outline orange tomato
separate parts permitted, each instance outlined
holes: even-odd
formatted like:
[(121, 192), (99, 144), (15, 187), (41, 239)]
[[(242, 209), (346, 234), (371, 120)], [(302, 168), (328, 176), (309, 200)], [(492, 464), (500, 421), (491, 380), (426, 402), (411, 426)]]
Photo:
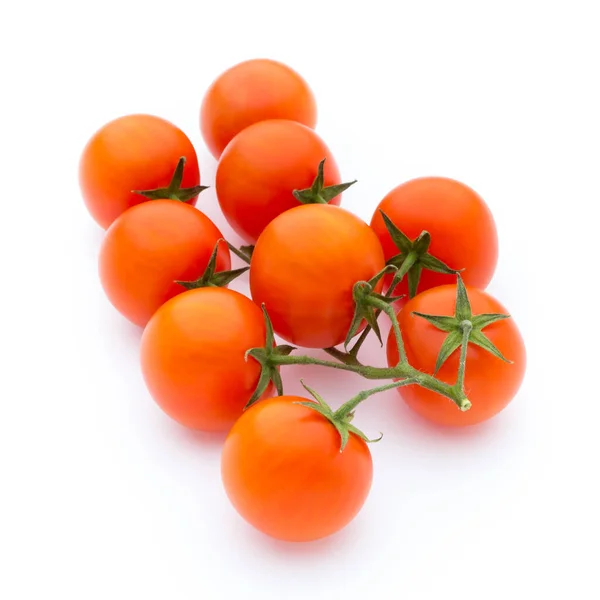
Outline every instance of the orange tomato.
[[(249, 348), (264, 346), (266, 333), (262, 312), (251, 300), (237, 292), (223, 288), (208, 287), (191, 290), (172, 298), (155, 313), (143, 333), (141, 344), (141, 362), (143, 377), (153, 398), (165, 413), (186, 427), (209, 431), (227, 431), (240, 415), (257, 385), (261, 369), (258, 362), (250, 358), (246, 362), (245, 353)], [(269, 386), (263, 396), (270, 395), (273, 386)]]
[(295, 71), (286, 65), (276, 61), (267, 59), (254, 59), (239, 63), (222, 73), (211, 85), (205, 95), (201, 106), (200, 117), (201, 132), (208, 147), (213, 156), (218, 159), (227, 144), (241, 131), (254, 123), (270, 119), (287, 119), (299, 122), (311, 128), (315, 128), (317, 117), (317, 109), (314, 96), (306, 81)]
[[(324, 159), (324, 185), (329, 186), (341, 183), (338, 167), (328, 147), (314, 131), (296, 122), (283, 120), (270, 120), (254, 124), (244, 130), (232, 140), (223, 153), (217, 167), (216, 178), (216, 192), (221, 209), (232, 228), (246, 241), (253, 244), (270, 221), (285, 211), (300, 205), (299, 201), (292, 194), (293, 190), (309, 188), (317, 175), (319, 163)], [(342, 198), (338, 194), (330, 203), (338, 205)]]
[[(467, 412), (461, 412), (452, 401), (436, 393), (415, 385), (398, 388), (398, 392), (411, 408), (426, 419), (442, 425), (457, 426), (473, 425), (488, 420), (506, 407), (518, 391), (524, 376), (526, 361), (526, 354), (523, 340), (513, 317), (492, 323), (481, 331), (512, 364), (507, 363), (478, 346), (468, 343), (464, 388), (472, 406)], [(398, 316), (409, 364), (422, 371), (433, 374), (438, 354), (447, 333), (438, 329), (426, 320), (410, 313), (417, 312), (432, 315), (454, 315), (456, 299), (456, 285), (446, 285), (431, 289), (419, 294), (405, 304)], [(508, 314), (505, 308), (493, 297), (481, 290), (466, 286), (473, 314)], [(460, 350), (456, 349), (445, 362), (435, 376), (450, 385), (456, 381)], [(388, 365), (393, 366), (398, 363), (398, 353), (392, 331), (387, 341)]]
[[(118, 311), (135, 324), (144, 326), (157, 309), (169, 299), (186, 290), (174, 281), (194, 281), (202, 275), (218, 240), (223, 238), (220, 231), (208, 217), (194, 207), (176, 200), (154, 200), (133, 207), (120, 216), (107, 231), (101, 247), (99, 258), (99, 270), (101, 283), (110, 301)], [(227, 245), (223, 240), (218, 249), (216, 270), (222, 271), (230, 269), (230, 254)]]
[(320, 414), (295, 402), (307, 402), (306, 397), (282, 396), (258, 402), (246, 411), (230, 430), (223, 449), (221, 463), (222, 478), (226, 493), (238, 513), (249, 523), (263, 533), (278, 539), (297, 542), (315, 540), (333, 534), (350, 523), (363, 506), (371, 487), (373, 470), (370, 450), (364, 441), (352, 433), (344, 450), (340, 453), (340, 436), (333, 425)]
[[(441, 177), (422, 177), (401, 184), (388, 193), (378, 206), (373, 215), (371, 225), (379, 238), (387, 261), (400, 253), (387, 230), (380, 212), (384, 212), (398, 228), (413, 241), (425, 229), (431, 236), (429, 253), (454, 270), (464, 269), (461, 274), (465, 284), (484, 289), (490, 281), (496, 268), (498, 253), (498, 244), (496, 226), (488, 206), (476, 192), (461, 182)], [(437, 286), (454, 283), (455, 276), (423, 269), (418, 286), (419, 293)], [(407, 294), (407, 276), (396, 288), (396, 294)], [(385, 278), (388, 286), (391, 279), (390, 275)]]
[[(353, 287), (356, 282), (368, 280), (385, 267), (383, 252), (376, 236), (368, 225), (345, 209), (325, 204), (309, 204), (299, 206), (283, 213), (268, 225), (256, 244), (250, 265), (250, 286), (252, 297), (257, 304), (265, 303), (276, 333), (292, 344), (307, 347), (333, 347), (345, 340), (354, 315)], [(381, 288), (381, 280), (376, 289)]]
[[(183, 131), (170, 122), (155, 116), (143, 114), (133, 114), (118, 118), (106, 124), (95, 133), (84, 148), (79, 164), (79, 181), (82, 194), (87, 208), (99, 225), (106, 228), (128, 208), (147, 201), (142, 195), (136, 194), (132, 190), (147, 190), (165, 187), (169, 184), (180, 158), (186, 158), (182, 187), (190, 188), (200, 184), (200, 176), (197, 155), (191, 142)], [(197, 196), (188, 202), (195, 204)]]

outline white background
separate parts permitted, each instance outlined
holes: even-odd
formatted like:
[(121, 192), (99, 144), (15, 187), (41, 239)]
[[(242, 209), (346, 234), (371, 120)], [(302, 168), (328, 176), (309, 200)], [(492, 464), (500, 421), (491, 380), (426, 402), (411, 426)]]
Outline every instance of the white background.
[[(101, 1), (2, 3), (0, 49), (1, 288), (0, 467), (0, 599), (197, 599), (259, 598), (269, 600), (366, 598), (449, 599), (541, 598), (550, 592), (576, 599), (598, 598), (598, 439), (600, 393), (594, 379), (599, 362), (595, 295), (599, 153), (599, 41), (595, 2), (384, 2), (150, 1)], [(129, 112), (152, 112), (183, 127), (198, 149), (203, 185), (214, 185), (215, 164), (199, 137), (198, 112), (204, 89), (222, 70), (243, 59), (264, 56), (286, 61), (306, 77), (318, 98), (320, 133), (333, 150), (345, 178), (360, 181), (345, 194), (344, 205), (367, 220), (386, 191), (412, 177), (429, 174), (455, 177), (474, 187), (489, 202), (499, 229), (501, 259), (489, 290), (505, 304), (524, 333), (529, 357), (528, 373), (520, 393), (508, 409), (490, 423), (464, 431), (439, 430), (414, 417), (392, 391), (361, 407), (356, 421), (369, 434), (384, 430), (383, 442), (371, 446), (376, 469), (372, 492), (360, 516), (343, 533), (314, 544), (292, 545), (272, 541), (248, 527), (229, 506), (218, 477), (221, 437), (189, 433), (163, 415), (146, 392), (138, 367), (139, 330), (120, 317), (103, 296), (95, 268), (102, 232), (85, 211), (77, 183), (77, 162), (86, 139), (106, 121)], [(300, 376), (336, 405), (365, 384), (350, 376), (314, 369), (286, 371), (287, 391), (298, 392)], [(213, 187), (202, 194), (199, 205), (236, 242), (218, 211)], [(368, 348), (372, 361), (384, 360), (375, 342)]]

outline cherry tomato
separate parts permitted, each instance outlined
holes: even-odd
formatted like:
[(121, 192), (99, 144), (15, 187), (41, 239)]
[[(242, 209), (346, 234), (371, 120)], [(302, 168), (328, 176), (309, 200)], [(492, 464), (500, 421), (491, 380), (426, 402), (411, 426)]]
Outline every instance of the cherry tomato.
[(317, 117), (317, 109), (314, 96), (306, 81), (294, 70), (282, 63), (267, 59), (254, 59), (239, 63), (221, 74), (211, 85), (204, 96), (200, 113), (201, 132), (208, 147), (213, 156), (218, 159), (226, 146), (239, 132), (254, 123), (270, 119), (286, 119), (299, 122), (311, 128), (315, 128)]
[[(411, 180), (398, 186), (388, 193), (378, 206), (371, 220), (371, 225), (381, 242), (387, 260), (399, 254), (400, 250), (393, 242), (379, 211), (384, 212), (401, 231), (413, 241), (424, 229), (431, 235), (430, 254), (452, 269), (460, 270), (465, 284), (484, 289), (490, 281), (496, 268), (498, 253), (498, 244), (496, 226), (488, 206), (476, 192), (461, 182), (441, 177), (424, 177)], [(419, 292), (438, 286), (454, 283), (454, 275), (432, 271), (424, 267), (421, 273), (418, 288)], [(395, 294), (408, 294), (408, 277), (404, 277), (403, 281), (396, 287)], [(388, 276), (386, 282), (388, 286), (392, 276)]]
[(361, 509), (369, 493), (372, 481), (372, 459), (367, 443), (351, 432), (346, 448), (340, 453), (340, 437), (334, 426), (320, 414), (295, 402), (307, 402), (306, 397), (282, 396), (259, 402), (247, 410), (230, 430), (223, 449), (221, 462), (222, 478), (227, 495), (235, 508), (244, 519), (260, 531), (275, 538), (288, 541), (311, 541), (333, 534), (347, 525)]
[[(309, 188), (317, 175), (319, 163), (324, 159), (324, 185), (328, 186), (341, 184), (340, 176), (336, 162), (322, 139), (311, 129), (296, 122), (283, 120), (270, 120), (251, 125), (234, 138), (224, 151), (218, 164), (216, 175), (216, 193), (223, 213), (234, 230), (249, 243), (254, 243), (268, 223), (283, 212), (299, 205), (299, 201), (292, 194), (293, 190)], [(331, 200), (331, 204), (340, 204), (341, 194)]]
[[(292, 344), (307, 347), (332, 347), (345, 340), (354, 315), (353, 286), (358, 281), (367, 281), (385, 267), (383, 253), (377, 237), (368, 225), (345, 209), (325, 204), (309, 204), (299, 206), (283, 213), (268, 225), (259, 239), (253, 253), (250, 270), (250, 285), (252, 297), (257, 304), (265, 303), (276, 333)], [(381, 280), (376, 288), (381, 289)]]
[[(180, 157), (185, 157), (186, 163), (181, 187), (190, 188), (200, 184), (200, 175), (196, 153), (190, 140), (180, 129), (170, 122), (155, 116), (143, 114), (134, 114), (118, 118), (106, 124), (95, 133), (84, 148), (79, 165), (79, 183), (87, 209), (100, 226), (106, 228), (128, 208), (146, 201), (144, 196), (134, 193), (133, 190), (149, 190), (166, 187), (170, 182)], [(197, 195), (188, 201), (195, 205)]]
[[(133, 207), (120, 216), (107, 231), (100, 250), (99, 267), (101, 283), (110, 301), (120, 313), (137, 325), (144, 326), (157, 309), (169, 299), (185, 290), (177, 281), (193, 281), (202, 275), (218, 240), (223, 238), (220, 231), (208, 217), (194, 207), (174, 200), (154, 200)], [(217, 255), (216, 270), (222, 271), (230, 269), (230, 253), (225, 241), (220, 244)]]
[[(209, 431), (227, 431), (241, 414), (257, 385), (261, 369), (258, 362), (250, 358), (246, 362), (245, 353), (251, 348), (264, 346), (266, 333), (262, 312), (251, 300), (239, 293), (225, 288), (208, 287), (191, 290), (172, 298), (155, 313), (143, 333), (141, 344), (141, 362), (143, 377), (153, 398), (166, 414), (186, 427)], [(270, 385), (263, 396), (273, 393)]]
[[(507, 406), (517, 392), (523, 379), (526, 365), (526, 354), (523, 340), (513, 317), (497, 321), (483, 328), (482, 332), (512, 364), (506, 362), (471, 342), (468, 346), (464, 387), (472, 406), (467, 412), (460, 412), (453, 402), (438, 394), (415, 385), (398, 388), (398, 392), (410, 407), (425, 418), (441, 425), (458, 426), (477, 424), (491, 418)], [(439, 316), (454, 316), (456, 300), (456, 285), (446, 285), (427, 290), (407, 302), (398, 315), (399, 322), (409, 363), (416, 368), (433, 375), (439, 351), (447, 334), (413, 312)], [(477, 288), (466, 286), (473, 314), (509, 314), (495, 298)], [(451, 385), (456, 381), (460, 351), (458, 348), (447, 358), (435, 377)], [(387, 341), (387, 357), (390, 367), (398, 363), (398, 353), (392, 332)]]

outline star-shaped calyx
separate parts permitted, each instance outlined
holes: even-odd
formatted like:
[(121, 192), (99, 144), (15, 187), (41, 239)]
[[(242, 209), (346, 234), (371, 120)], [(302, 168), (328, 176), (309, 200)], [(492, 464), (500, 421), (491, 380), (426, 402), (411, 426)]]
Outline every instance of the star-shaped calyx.
[(323, 158), (318, 166), (318, 171), (311, 187), (300, 190), (293, 190), (292, 194), (301, 204), (325, 204), (330, 202), (331, 200), (354, 184), (356, 180), (350, 182), (324, 187), (324, 174), (323, 169), (326, 158)]
[(239, 276), (249, 270), (249, 267), (244, 267), (237, 269), (225, 271), (216, 271), (216, 263), (219, 246), (227, 243), (224, 239), (220, 239), (216, 243), (204, 273), (198, 279), (191, 281), (185, 281), (177, 280), (174, 282), (189, 290), (204, 287), (224, 287)]
[(346, 349), (351, 340), (355, 336), (364, 319), (375, 333), (381, 345), (383, 345), (381, 334), (377, 319), (379, 311), (369, 299), (374, 298), (386, 304), (390, 304), (402, 298), (402, 296), (384, 296), (374, 291), (377, 284), (385, 274), (391, 271), (395, 273), (396, 269), (393, 265), (388, 265), (368, 281), (358, 282), (354, 285), (353, 292), (353, 297), (355, 308), (353, 317), (344, 345)]
[(172, 177), (171, 181), (167, 187), (148, 190), (132, 190), (132, 192), (143, 196), (150, 200), (167, 199), (177, 200), (183, 202), (187, 202), (209, 187), (200, 185), (189, 188), (181, 188), (181, 186), (186, 159), (183, 155), (179, 160)]
[(274, 356), (286, 356), (296, 349), (296, 347), (284, 344), (280, 345), (276, 345), (272, 323), (269, 316), (264, 303), (261, 306), (264, 319), (266, 334), (264, 347), (250, 348), (245, 355), (247, 361), (249, 356), (256, 360), (261, 366), (261, 373), (255, 390), (245, 406), (246, 409), (259, 400), (271, 382), (272, 382), (279, 396), (283, 395), (283, 384), (278, 366), (272, 360)]
[(399, 282), (406, 274), (408, 279), (409, 298), (415, 297), (423, 269), (451, 275), (460, 272), (452, 268), (428, 252), (431, 241), (431, 235), (426, 231), (422, 231), (415, 240), (410, 240), (391, 220), (384, 212), (380, 210), (385, 225), (395, 245), (400, 252), (388, 260), (386, 264), (395, 266), (398, 270), (394, 281)]
[(511, 317), (506, 314), (493, 314), (489, 313), (476, 315), (472, 314), (470, 303), (462, 278), (457, 274), (456, 306), (454, 316), (437, 316), (415, 312), (411, 313), (426, 320), (440, 330), (448, 333), (443, 343), (437, 358), (435, 369), (436, 374), (453, 352), (465, 343), (472, 343), (482, 348), (493, 355), (506, 362), (510, 363), (484, 333), (483, 329), (494, 322)]

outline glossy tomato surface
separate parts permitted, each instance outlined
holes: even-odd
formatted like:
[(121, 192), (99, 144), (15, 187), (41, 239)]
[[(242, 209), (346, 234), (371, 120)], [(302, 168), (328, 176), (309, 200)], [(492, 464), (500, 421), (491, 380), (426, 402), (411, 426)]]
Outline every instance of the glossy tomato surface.
[(314, 95), (306, 82), (295, 70), (280, 62), (267, 59), (254, 59), (239, 63), (222, 73), (211, 85), (205, 95), (201, 106), (200, 121), (202, 135), (211, 153), (218, 159), (226, 146), (239, 132), (254, 123), (270, 119), (285, 119), (299, 122), (311, 128), (315, 128), (317, 117), (317, 109)]
[[(398, 388), (399, 393), (411, 408), (425, 418), (441, 425), (458, 426), (472, 425), (488, 420), (506, 407), (516, 394), (523, 380), (526, 364), (526, 354), (523, 340), (513, 317), (492, 323), (481, 331), (512, 364), (506, 362), (470, 342), (468, 347), (465, 377), (465, 392), (473, 406), (467, 411), (462, 413), (452, 401), (436, 393), (415, 385)], [(456, 285), (447, 285), (428, 290), (416, 296), (403, 307), (398, 316), (409, 363), (416, 368), (433, 375), (438, 353), (447, 334), (422, 318), (410, 313), (417, 312), (434, 315), (454, 316), (456, 293)], [(476, 288), (467, 287), (473, 315), (489, 313), (496, 314), (509, 314), (503, 306), (489, 294)], [(457, 376), (460, 350), (458, 348), (442, 366), (436, 376), (446, 383), (453, 384)], [(394, 337), (391, 332), (387, 342), (388, 365), (392, 366), (398, 363), (398, 353)]]
[[(429, 253), (453, 269), (464, 269), (461, 273), (465, 284), (484, 289), (490, 281), (495, 271), (498, 255), (498, 243), (496, 227), (491, 213), (486, 203), (474, 190), (459, 181), (441, 177), (424, 177), (411, 180), (398, 186), (388, 193), (378, 206), (373, 215), (371, 225), (381, 242), (387, 260), (400, 253), (387, 230), (380, 212), (384, 212), (400, 230), (413, 240), (425, 229), (431, 236)], [(454, 276), (423, 269), (417, 291), (421, 292), (430, 288), (454, 282)], [(396, 288), (398, 294), (408, 294), (407, 277)], [(391, 275), (385, 279), (389, 285)]]
[(227, 494), (234, 507), (243, 518), (260, 531), (275, 538), (288, 541), (311, 541), (331, 535), (346, 526), (359, 512), (369, 493), (372, 481), (372, 458), (366, 443), (352, 432), (344, 450), (340, 453), (340, 435), (327, 419), (309, 408), (296, 404), (308, 399), (294, 396), (283, 396), (261, 401), (249, 408), (235, 424), (229, 433), (223, 449), (221, 466), (223, 483)]
[[(186, 162), (183, 175), (182, 188), (192, 187), (200, 184), (200, 174), (196, 152), (191, 142), (184, 132), (169, 121), (148, 114), (134, 114), (118, 118), (106, 124), (93, 135), (83, 150), (79, 166), (79, 183), (86, 207), (99, 225), (106, 229), (124, 210), (148, 200), (144, 196), (133, 193), (133, 190), (148, 190), (166, 187), (170, 182), (180, 157), (186, 157)], [(195, 204), (197, 197), (193, 197), (188, 203)]]
[[(317, 174), (319, 164), (325, 157), (324, 174), (324, 185), (328, 186), (341, 183), (339, 171), (333, 156), (323, 140), (311, 129), (296, 122), (283, 120), (271, 120), (257, 123), (244, 130), (232, 140), (225, 150), (218, 164), (216, 176), (216, 191), (219, 203), (228, 222), (239, 235), (249, 243), (255, 243), (264, 228), (278, 215), (301, 204), (291, 193), (296, 189), (304, 189), (311, 186)], [(341, 194), (332, 199), (331, 204), (340, 204)]]
[[(298, 206), (280, 215), (267, 226), (257, 243), (252, 258), (250, 270), (250, 286), (252, 297), (258, 305), (264, 303), (272, 321), (275, 332), (294, 345), (316, 348), (334, 346), (344, 341), (350, 327), (354, 312), (353, 287), (356, 282), (368, 280), (384, 268), (383, 252), (376, 235), (368, 225), (347, 210), (336, 206), (311, 204)], [(377, 290), (382, 286), (380, 280)]]
[[(144, 326), (157, 309), (169, 299), (186, 289), (174, 282), (195, 280), (203, 274), (216, 244), (224, 236), (208, 217), (194, 207), (174, 200), (154, 200), (133, 207), (120, 216), (107, 231), (101, 247), (99, 258), (99, 270), (101, 283), (110, 301), (120, 313), (137, 325)], [(219, 247), (216, 266), (218, 271), (228, 270), (230, 266), (230, 256), (227, 244), (223, 240)]]
[[(251, 358), (245, 360), (245, 352), (251, 348), (264, 346), (266, 334), (262, 312), (251, 300), (239, 293), (228, 289), (210, 287), (187, 291), (173, 298), (159, 309), (152, 318), (143, 333), (141, 345), (141, 363), (143, 376), (153, 398), (166, 414), (186, 427), (208, 431), (227, 431), (241, 414), (257, 385), (260, 374), (260, 364)], [(269, 396), (273, 388), (269, 387), (263, 396)]]

